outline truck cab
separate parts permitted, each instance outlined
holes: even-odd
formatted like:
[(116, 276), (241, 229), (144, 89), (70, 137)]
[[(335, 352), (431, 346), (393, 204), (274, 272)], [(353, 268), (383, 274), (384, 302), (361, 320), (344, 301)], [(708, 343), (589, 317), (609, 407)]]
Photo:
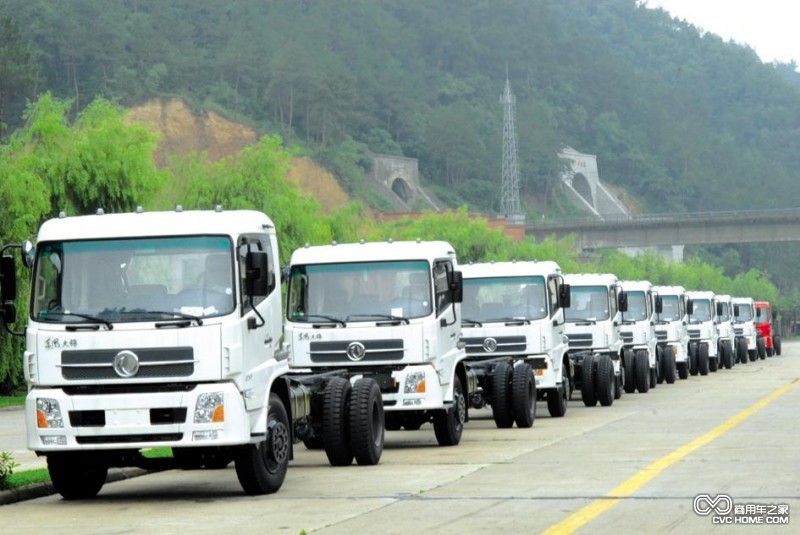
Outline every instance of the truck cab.
[(759, 355), (761, 359), (781, 354), (781, 341), (780, 336), (776, 331), (773, 322), (774, 318), (772, 308), (770, 303), (766, 301), (757, 301), (754, 303), (755, 311), (755, 325), (761, 339), (763, 339), (762, 345), (759, 349)]
[(625, 378), (625, 391), (631, 393), (635, 389), (644, 394), (651, 388), (655, 388), (658, 382), (662, 362), (662, 355), (657, 350), (657, 340), (655, 334), (655, 314), (661, 310), (661, 301), (653, 291), (653, 285), (648, 281), (621, 281), (620, 286), (627, 296), (627, 310), (622, 313), (621, 335), (624, 347), (624, 352), (633, 352), (633, 366), (625, 370), (628, 374)]
[(569, 341), (569, 357), (575, 369), (575, 384), (581, 391), (582, 398), (586, 406), (595, 406), (598, 401), (604, 406), (609, 406), (622, 395), (625, 377), (622, 360), (624, 344), (620, 332), (622, 313), (627, 310), (627, 300), (616, 276), (612, 274), (568, 274), (563, 277), (570, 290), (570, 307), (565, 311), (566, 327), (565, 333)]
[(755, 313), (754, 300), (749, 297), (733, 297), (732, 302), (734, 314), (733, 322), (734, 326), (735, 342), (735, 360), (739, 363), (743, 364), (757, 359), (758, 341), (759, 336), (754, 323), (755, 317)]
[(688, 331), (689, 313), (691, 309), (691, 302), (687, 296), (685, 288), (681, 286), (654, 286), (653, 291), (660, 299), (662, 303), (662, 311), (655, 314), (655, 330), (658, 347), (662, 348), (662, 352), (664, 356), (664, 380), (669, 384), (675, 383), (675, 371), (681, 379), (687, 379), (689, 375), (689, 336)]
[[(514, 421), (518, 427), (529, 427), (534, 423), (536, 398), (546, 399), (550, 415), (556, 417), (564, 416), (571, 391), (571, 372), (565, 328), (564, 310), (569, 295), (558, 264), (550, 261), (517, 261), (473, 264), (462, 266), (464, 281), (464, 301), (462, 305), (462, 332), (466, 345), (468, 370), (476, 374), (479, 388), (470, 398), (471, 407), (479, 408), (488, 403), (492, 408), (494, 420), (498, 427), (510, 427)], [(528, 387), (529, 376), (536, 378), (531, 391)]]
[(735, 337), (733, 319), (734, 321), (732, 300), (730, 295), (716, 295), (716, 323), (718, 338), (719, 370), (723, 367), (728, 369), (732, 368), (734, 364), (734, 359)]
[(719, 336), (716, 326), (716, 295), (710, 291), (690, 291), (686, 294), (692, 302), (692, 309), (689, 315), (689, 324), (688, 328), (690, 340), (689, 346), (690, 370), (691, 375), (707, 375), (712, 368), (716, 371), (719, 361), (718, 341)]
[(374, 379), (381, 388), (386, 430), (416, 429), (426, 422), (432, 422), (439, 445), (459, 444), (468, 415), (466, 399), (470, 391), (464, 361), (466, 354), (461, 336), (462, 279), (453, 247), (445, 242), (363, 242), (304, 247), (293, 252), (288, 270), (288, 298), (284, 333), (293, 376), (303, 370), (317, 373), (346, 371), (350, 378), (365, 377)]
[[(276, 492), (283, 482), (292, 453), (288, 415), (288, 394), (280, 379), (289, 370), (285, 353), (281, 351), (281, 292), (277, 284), (278, 248), (274, 225), (266, 215), (253, 211), (181, 211), (169, 212), (109, 214), (54, 218), (41, 225), (35, 248), (26, 248), (25, 264), (31, 267), (31, 292), (25, 337), (24, 370), (29, 389), (25, 406), (28, 448), (45, 457), (55, 489), (66, 499), (91, 498), (102, 489), (109, 466), (152, 466), (141, 454), (142, 449), (170, 447), (174, 457), (163, 461), (184, 468), (221, 468), (234, 460), (239, 481), (249, 495)], [(13, 262), (2, 261), (4, 286), (13, 278)]]

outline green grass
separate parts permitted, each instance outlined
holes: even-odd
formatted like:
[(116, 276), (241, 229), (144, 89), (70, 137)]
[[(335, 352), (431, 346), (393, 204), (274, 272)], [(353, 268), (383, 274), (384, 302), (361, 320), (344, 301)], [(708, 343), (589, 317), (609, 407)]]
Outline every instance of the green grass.
[(50, 477), (47, 469), (39, 469), (29, 470), (12, 473), (0, 488), (4, 490), (27, 486), (33, 484), (50, 482)]
[(150, 449), (142, 450), (142, 455), (147, 458), (169, 458), (173, 457), (171, 448), (167, 447), (160, 448), (154, 448)]
[(23, 406), (25, 401), (26, 396), (25, 392), (9, 396), (0, 396), (0, 407)]

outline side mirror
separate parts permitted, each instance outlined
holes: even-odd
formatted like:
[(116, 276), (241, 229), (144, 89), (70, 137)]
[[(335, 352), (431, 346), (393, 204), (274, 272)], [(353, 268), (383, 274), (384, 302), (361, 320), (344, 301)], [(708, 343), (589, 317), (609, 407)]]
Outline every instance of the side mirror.
[(34, 262), (35, 256), (35, 247), (31, 241), (25, 240), (21, 246), (21, 256), (23, 264), (28, 269), (32, 268)]
[(13, 256), (5, 256), (0, 257), (0, 300), (2, 300), (3, 304), (15, 301), (17, 292), (16, 287), (16, 273), (15, 262)]
[(693, 300), (691, 299), (687, 299), (686, 310), (687, 310), (687, 314), (693, 314)]
[(457, 303), (461, 303), (463, 300), (463, 277), (462, 272), (458, 271), (453, 271), (449, 283), (449, 288), (451, 292), (453, 302)]
[(733, 307), (733, 312), (735, 317), (737, 317), (740, 315), (740, 311), (739, 306), (738, 304), (734, 304)]
[(655, 312), (660, 315), (663, 311), (663, 301), (661, 297), (657, 295), (655, 298)]
[(717, 302), (716, 305), (716, 315), (718, 316), (722, 316), (723, 312), (723, 306), (721, 302)]
[(559, 287), (559, 296), (558, 294), (559, 305), (563, 308), (570, 308), (571, 304), (571, 286), (568, 284), (561, 284)]
[(619, 293), (618, 302), (618, 307), (620, 312), (627, 312), (628, 308), (628, 299), (627, 292), (623, 291)]
[(281, 283), (283, 284), (287, 282), (289, 280), (291, 269), (289, 266), (284, 266), (281, 270)]
[[(246, 294), (254, 297), (264, 297), (269, 294), (270, 286), (270, 279), (268, 271), (268, 258), (266, 252), (262, 251), (249, 251), (247, 255), (245, 264), (246, 266), (245, 280), (244, 281)], [(274, 274), (271, 281), (274, 286)]]

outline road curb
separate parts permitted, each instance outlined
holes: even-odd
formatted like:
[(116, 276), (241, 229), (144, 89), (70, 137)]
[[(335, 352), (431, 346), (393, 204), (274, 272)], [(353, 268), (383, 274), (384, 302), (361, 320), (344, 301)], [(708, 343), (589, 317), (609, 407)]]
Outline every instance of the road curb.
[[(22, 487), (0, 491), (0, 506), (56, 494), (56, 490), (50, 482), (46, 483), (37, 483)], [(138, 468), (125, 468), (110, 470), (106, 480), (106, 484), (145, 475), (156, 471), (150, 471)]]

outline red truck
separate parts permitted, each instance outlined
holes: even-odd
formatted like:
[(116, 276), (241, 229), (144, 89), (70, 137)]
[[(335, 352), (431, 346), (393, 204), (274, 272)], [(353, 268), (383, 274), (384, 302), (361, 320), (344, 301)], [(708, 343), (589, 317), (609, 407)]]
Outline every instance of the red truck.
[(775, 326), (773, 326), (773, 315), (770, 303), (765, 301), (757, 301), (754, 303), (755, 311), (755, 324), (759, 338), (757, 342), (758, 355), (762, 360), (766, 356), (781, 355), (781, 341), (780, 334), (776, 332)]

